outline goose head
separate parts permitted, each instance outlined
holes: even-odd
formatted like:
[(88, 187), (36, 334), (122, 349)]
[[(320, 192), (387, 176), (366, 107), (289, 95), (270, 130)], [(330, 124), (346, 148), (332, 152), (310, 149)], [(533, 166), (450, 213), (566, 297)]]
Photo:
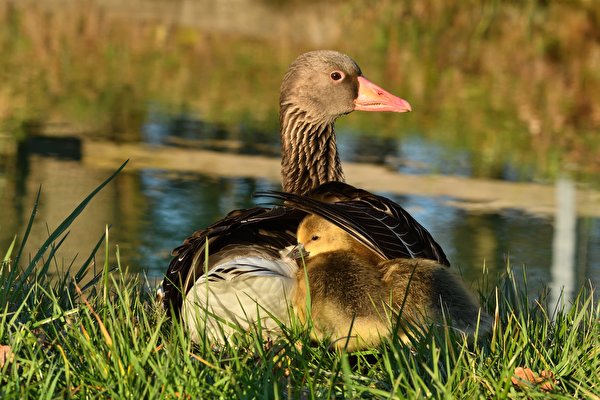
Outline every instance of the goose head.
[(354, 60), (345, 54), (330, 50), (318, 50), (302, 54), (291, 64), (282, 82), (280, 96), (280, 105), (283, 110), (289, 107), (300, 109), (311, 119), (327, 122), (332, 122), (338, 117), (356, 110), (369, 111), (380, 111), (403, 112), (411, 111), (411, 106), (407, 101), (393, 95), (366, 79), (362, 74), (361, 70)]
[(338, 251), (354, 251), (363, 246), (342, 229), (320, 217), (313, 215), (309, 215), (303, 219), (298, 228), (297, 233), (297, 238), (298, 242), (307, 253), (311, 257), (327, 252)]
[(329, 181), (345, 181), (335, 139), (334, 126), (336, 119), (355, 110), (405, 112), (410, 111), (411, 107), (408, 102), (390, 93), (366, 79), (355, 61), (348, 56), (338, 52), (329, 50), (317, 50), (300, 55), (290, 66), (282, 82), (280, 94), (280, 130), (282, 154), (282, 178), (284, 191), (299, 194), (303, 194)]

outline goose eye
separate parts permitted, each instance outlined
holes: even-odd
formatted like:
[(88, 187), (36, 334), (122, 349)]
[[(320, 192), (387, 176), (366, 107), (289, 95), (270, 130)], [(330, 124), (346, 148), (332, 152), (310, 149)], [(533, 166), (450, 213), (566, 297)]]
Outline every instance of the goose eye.
[(343, 78), (344, 74), (338, 71), (334, 71), (330, 74), (330, 78), (335, 81), (341, 80)]
[(317, 235), (313, 235), (311, 238), (311, 240), (315, 241), (319, 239), (320, 237)]

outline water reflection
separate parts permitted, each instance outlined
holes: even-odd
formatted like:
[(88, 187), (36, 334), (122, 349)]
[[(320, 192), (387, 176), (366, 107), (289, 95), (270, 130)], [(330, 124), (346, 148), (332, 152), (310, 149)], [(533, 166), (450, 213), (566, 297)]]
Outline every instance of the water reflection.
[[(557, 214), (553, 216), (536, 216), (517, 210), (494, 212), (470, 211), (452, 206), (447, 198), (381, 193), (402, 205), (432, 233), (446, 251), (451, 262), (472, 282), (479, 281), (484, 263), (491, 274), (491, 281), (505, 270), (508, 261), (515, 268), (527, 267), (528, 284), (533, 295), (549, 284), (554, 301), (563, 286), (568, 297), (590, 278), (595, 286), (600, 282), (600, 219), (576, 216), (573, 182), (563, 180), (557, 183)], [(253, 192), (280, 188), (278, 183), (267, 179), (227, 178), (146, 168), (126, 171), (100, 193), (72, 227), (70, 236), (61, 250), (58, 268), (83, 261), (104, 230), (106, 224), (112, 225), (110, 246), (119, 245), (122, 263), (130, 266), (131, 271), (146, 272), (151, 279), (161, 277), (170, 259), (170, 251), (195, 230), (209, 225), (233, 209), (256, 205)], [(34, 136), (21, 146), (15, 156), (5, 157), (0, 165), (0, 250), (6, 251), (15, 233), (23, 234), (38, 188), (42, 184), (42, 196), (37, 219), (25, 253), (33, 253), (48, 235), (89, 192), (112, 172), (81, 163), (81, 144), (77, 138), (50, 138)], [(387, 165), (391, 169), (413, 174), (437, 173), (469, 176), (473, 155), (464, 150), (449, 150), (416, 137), (402, 139), (369, 137), (357, 132), (341, 129), (338, 133), (340, 149), (345, 161)], [(159, 145), (196, 146), (246, 154), (277, 154), (278, 136), (274, 129), (240, 125), (238, 129), (227, 130), (221, 126), (208, 124), (186, 113), (170, 116), (156, 112), (148, 115), (142, 132), (147, 143)], [(103, 253), (97, 261), (101, 266)]]
[(130, 255), (129, 259), (135, 265), (148, 272), (149, 275), (159, 277), (164, 273), (170, 259), (169, 254), (172, 249), (181, 244), (182, 240), (196, 230), (206, 226), (217, 220), (233, 209), (253, 206), (252, 193), (259, 190), (275, 189), (276, 185), (251, 179), (213, 179), (209, 177), (190, 174), (185, 175), (165, 173), (157, 170), (146, 170), (139, 173), (140, 193), (147, 201), (140, 220), (129, 222), (140, 227), (137, 247)]
[[(119, 244), (123, 263), (135, 271), (144, 271), (152, 278), (160, 278), (170, 258), (169, 252), (194, 230), (212, 223), (230, 210), (255, 204), (252, 194), (257, 191), (278, 188), (278, 184), (264, 180), (213, 178), (197, 174), (183, 174), (148, 169), (122, 174), (115, 182), (104, 189), (73, 226), (70, 236), (60, 253), (63, 266), (82, 261), (103, 232), (105, 224), (112, 224), (111, 245)], [(567, 239), (559, 221), (555, 231), (551, 217), (536, 217), (517, 211), (494, 213), (475, 213), (449, 206), (443, 199), (418, 196), (399, 196), (382, 192), (403, 205), (430, 230), (447, 252), (450, 260), (470, 282), (479, 281), (484, 262), (493, 276), (502, 273), (507, 260), (516, 268), (527, 266), (529, 286), (533, 294), (541, 290), (544, 284), (551, 284), (553, 293), (557, 293), (562, 285), (569, 294), (589, 279), (598, 284), (600, 253), (600, 224), (598, 219), (576, 218), (572, 211), (568, 211), (571, 220)], [(54, 228), (83, 197), (108, 175), (109, 171), (83, 167), (78, 161), (30, 153), (22, 159), (18, 176), (8, 176), (5, 169), (0, 175), (5, 183), (0, 198), (2, 202), (0, 244), (4, 252), (17, 230), (21, 236), (39, 185), (43, 185), (41, 205), (27, 251), (31, 253), (47, 236), (48, 229)], [(564, 244), (572, 241), (566, 262), (559, 258), (562, 251), (556, 250), (556, 243)]]
[(142, 140), (147, 143), (154, 144), (164, 144), (197, 148), (202, 149), (232, 152), (238, 154), (255, 154), (279, 156), (279, 138), (276, 125), (270, 129), (265, 128), (266, 123), (259, 126), (255, 124), (241, 122), (235, 127), (228, 127), (219, 123), (209, 123), (190, 113), (186, 112), (169, 113), (162, 105), (152, 104), (146, 119), (142, 127)]

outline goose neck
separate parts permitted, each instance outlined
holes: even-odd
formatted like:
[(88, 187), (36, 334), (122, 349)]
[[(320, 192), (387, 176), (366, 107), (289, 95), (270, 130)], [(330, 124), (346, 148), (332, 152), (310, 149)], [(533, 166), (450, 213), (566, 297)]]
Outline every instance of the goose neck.
[(282, 181), (284, 191), (300, 194), (304, 194), (324, 183), (331, 181), (345, 181), (338, 153), (334, 128), (335, 120), (325, 120), (311, 117), (308, 112), (292, 107), (283, 107), (280, 115), (282, 154)]

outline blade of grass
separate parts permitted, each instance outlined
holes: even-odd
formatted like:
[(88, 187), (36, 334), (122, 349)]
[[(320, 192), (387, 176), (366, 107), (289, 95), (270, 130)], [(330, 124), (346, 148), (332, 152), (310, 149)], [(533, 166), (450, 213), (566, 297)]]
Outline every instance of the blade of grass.
[(78, 294), (90, 311), (98, 323), (100, 329), (106, 344), (109, 348), (113, 348), (113, 341), (105, 325), (100, 317), (96, 312), (85, 296), (80, 289), (76, 283), (75, 288)]
[[(22, 290), (26, 277), (30, 275), (38, 262), (43, 256), (52, 243), (67, 229), (82, 212), (97, 193), (101, 190), (119, 174), (130, 160), (127, 160), (110, 176), (89, 194), (75, 209), (52, 233), (40, 247), (40, 248), (36, 254), (31, 260), (23, 275), (22, 273), (23, 278), (18, 281), (14, 286), (13, 291), (18, 293)], [(26, 232), (26, 233), (17, 258), (17, 262), (20, 257), (27, 238), (29, 234), (34, 217), (37, 211), (37, 206), (40, 193), (39, 191)]]
[(103, 302), (107, 304), (108, 296), (108, 288), (109, 272), (108, 274), (109, 266), (109, 256), (110, 252), (109, 243), (109, 229), (107, 224), (105, 230), (105, 257), (103, 271)]
[[(80, 283), (81, 281), (88, 272), (88, 268), (98, 250), (102, 243), (106, 238), (105, 233), (103, 233), (101, 237), (96, 244), (90, 253), (89, 257), (85, 260), (81, 267), (77, 272), (74, 277), (76, 282)], [(107, 228), (110, 229), (110, 224)]]
[(40, 270), (38, 274), (42, 276), (46, 275), (48, 272), (52, 260), (55, 260), (56, 251), (59, 249), (69, 235), (68, 231), (59, 241), (57, 244), (52, 244), (51, 247), (47, 260), (45, 261), (43, 266)]
[(41, 194), (41, 184), (36, 196), (31, 214), (20, 246), (16, 258), (15, 256), (14, 264), (16, 267), (19, 263), (21, 257), (26, 243), (29, 237), (35, 217), (37, 213), (40, 198)]
[[(15, 235), (6, 253), (2, 263), (3, 265), (8, 264), (9, 260), (10, 262), (10, 257), (14, 248), (16, 241), (17, 236)], [(1, 273), (1, 269), (0, 271)]]
[(68, 228), (87, 206), (96, 194), (101, 190), (121, 172), (128, 162), (127, 160), (110, 176), (88, 195), (62, 223), (55, 229), (48, 239), (44, 242), (35, 256), (31, 260), (30, 264), (36, 264), (46, 251), (52, 242)]

